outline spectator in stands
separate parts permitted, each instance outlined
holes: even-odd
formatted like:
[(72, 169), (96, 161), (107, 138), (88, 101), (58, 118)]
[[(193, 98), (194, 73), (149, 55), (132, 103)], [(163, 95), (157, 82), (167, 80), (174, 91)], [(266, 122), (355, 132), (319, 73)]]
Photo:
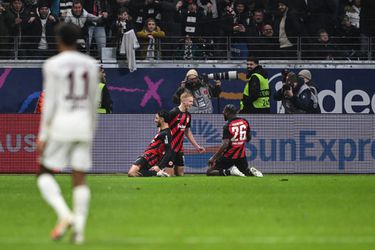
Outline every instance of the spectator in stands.
[(318, 39), (317, 43), (314, 44), (313, 50), (310, 54), (310, 58), (313, 59), (321, 59), (330, 60), (339, 59), (340, 55), (338, 50), (335, 44), (331, 42), (330, 37), (327, 31), (323, 29), (322, 29), (318, 31)]
[(5, 22), (5, 4), (0, 0), (0, 59), (6, 58), (8, 56), (9, 52), (9, 38), (8, 29)]
[(345, 8), (345, 16), (347, 16), (349, 21), (351, 25), (358, 29), (360, 28), (360, 18), (361, 4), (361, 0), (353, 0), (351, 5), (347, 5)]
[(117, 13), (117, 20), (112, 23), (111, 28), (111, 35), (112, 33), (111, 42), (111, 46), (113, 46), (117, 48), (117, 53), (119, 56), (121, 42), (122, 44), (123, 35), (127, 32), (134, 29), (134, 27), (133, 23), (129, 14), (129, 10), (126, 8), (121, 8)]
[(197, 38), (193, 38), (187, 35), (183, 38), (178, 40), (178, 44), (177, 48), (174, 49), (178, 50), (175, 52), (173, 57), (182, 60), (180, 59), (187, 60), (200, 60), (204, 59), (204, 56), (202, 48), (202, 44), (204, 44), (204, 40)]
[(159, 5), (160, 3), (162, 13), (161, 14), (162, 17), (160, 25), (161, 29), (165, 31), (168, 36), (180, 36), (180, 24), (175, 22), (176, 2), (175, 0), (165, 0), (161, 1), (159, 0)]
[[(220, 36), (230, 36), (232, 33), (231, 26), (229, 25), (230, 21), (225, 19), (231, 19), (235, 14), (233, 0), (218, 0), (219, 2), (218, 8), (220, 25), (217, 26), (220, 27)], [(222, 57), (227, 57), (228, 52), (227, 51), (228, 49), (226, 45), (228, 38), (224, 37), (219, 39), (219, 44), (215, 47), (217, 47), (216, 55), (217, 54)], [(226, 22), (227, 26), (224, 30), (224, 25)], [(223, 17), (225, 16), (226, 18)]]
[(178, 36), (181, 36), (181, 24), (175, 21), (176, 11), (176, 0), (158, 0), (161, 12), (161, 22), (158, 24), (159, 21), (157, 21), (157, 25), (167, 34), (167, 37), (162, 41), (164, 41), (161, 45), (163, 52), (163, 58), (168, 59), (176, 58), (176, 51), (180, 45), (178, 40), (179, 40)]
[(265, 23), (264, 22), (264, 12), (262, 9), (259, 9), (255, 10), (253, 15), (252, 18), (250, 31), (250, 35), (253, 36), (259, 37), (263, 35), (263, 31)]
[(273, 28), (271, 24), (264, 24), (262, 32), (262, 37), (272, 37), (274, 36), (274, 32)]
[(81, 47), (81, 50), (86, 48), (86, 38), (88, 33), (87, 30), (87, 26), (89, 22), (100, 22), (104, 16), (96, 16), (92, 14), (87, 12), (83, 7), (81, 0), (74, 0), (73, 3), (72, 7), (68, 12), (66, 17), (63, 21), (67, 23), (72, 23), (80, 27), (82, 34), (81, 33), (81, 38), (78, 42)]
[(22, 47), (23, 50), (25, 50), (25, 55), (30, 59), (44, 59), (49, 56), (53, 55), (55, 48), (56, 48), (54, 40), (54, 27), (58, 22), (58, 18), (51, 14), (48, 2), (45, 0), (41, 0), (37, 9), (35, 16), (29, 16), (28, 22), (24, 23), (23, 26)]
[(251, 14), (248, 10), (246, 6), (246, 1), (242, 0), (239, 0), (234, 3), (234, 9), (227, 7), (227, 12), (222, 18), (222, 27), (226, 36), (234, 37), (231, 40), (232, 47), (231, 48), (232, 56), (239, 59), (243, 59), (247, 58), (249, 53), (247, 45), (248, 40), (247, 38), (250, 34), (250, 30)]
[(133, 4), (135, 11), (133, 18), (134, 18), (134, 23), (137, 31), (139, 31), (143, 29), (145, 24), (145, 21), (150, 18), (154, 19), (157, 25), (159, 26), (162, 20), (162, 4), (160, 1), (156, 0), (147, 0), (143, 1), (135, 2)]
[(262, 40), (261, 36), (263, 35), (264, 21), (264, 15), (263, 10), (258, 9), (254, 11), (250, 25), (249, 35), (251, 38), (249, 39), (248, 48), (249, 46), (249, 51), (251, 51), (252, 55), (257, 56), (262, 56), (261, 54), (257, 52), (262, 46)]
[(257, 10), (261, 10), (263, 13), (263, 22), (266, 23), (272, 23), (274, 18), (274, 16), (277, 11), (277, 4), (278, 4), (277, 0), (250, 0), (253, 2), (253, 6), (255, 6), (249, 9), (253, 9), (253, 13), (254, 12)]
[(220, 18), (220, 11), (219, 13), (220, 6), (220, 2), (217, 0), (197, 0), (198, 7), (202, 9), (204, 13), (204, 14), (208, 19), (207, 23), (205, 23), (203, 32), (205, 37), (206, 36), (211, 36), (209, 37), (215, 36), (219, 36), (221, 32), (220, 25), (221, 25)]
[(106, 32), (105, 28), (108, 15), (108, 8), (109, 8), (107, 0), (85, 0), (84, 4), (84, 8), (87, 12), (92, 14), (97, 17), (102, 18), (98, 21), (88, 22), (88, 45), (90, 49), (92, 43), (92, 39), (94, 36), (97, 47), (99, 58), (101, 57), (102, 48), (106, 47)]
[[(362, 55), (360, 51), (360, 45), (361, 41), (360, 40), (359, 17), (358, 15), (358, 23), (354, 24), (350, 17), (347, 15), (348, 11), (346, 11), (346, 14), (342, 17), (341, 24), (338, 30), (339, 30), (338, 35), (340, 36), (339, 40), (341, 49), (345, 51), (343, 55), (345, 57), (351, 59), (356, 59), (362, 57), (366, 57), (366, 54)], [(346, 6), (345, 10), (351, 9), (351, 6)], [(355, 1), (359, 2), (359, 0)]]
[[(5, 13), (3, 13), (4, 17), (3, 16), (4, 20), (6, 26), (8, 30), (8, 35), (10, 36), (7, 43), (13, 47), (16, 39), (19, 41), (22, 36), (22, 24), (26, 23), (28, 20), (29, 15), (27, 10), (24, 7), (24, 3), (20, 0), (12, 0), (9, 7), (5, 10)], [(7, 48), (11, 48), (10, 46)]]
[[(375, 1), (373, 0), (361, 0), (360, 24), (361, 36), (361, 43), (362, 51), (365, 52), (369, 50), (368, 45), (368, 41), (369, 37), (375, 36), (375, 23), (374, 19), (375, 15)], [(375, 52), (375, 47), (371, 49)], [(372, 46), (375, 46), (375, 43), (371, 43), (374, 45)]]
[(349, 17), (346, 15), (344, 15), (341, 22), (340, 33), (338, 34), (342, 37), (357, 38), (360, 36), (360, 31), (359, 27), (357, 27), (351, 22)]
[[(198, 36), (203, 36), (203, 26), (208, 20), (207, 16), (205, 16), (201, 8), (200, 10), (195, 0), (190, 1), (184, 0), (186, 1), (179, 1), (176, 6), (175, 20), (181, 24), (181, 31), (182, 35), (186, 36), (187, 35), (191, 37)], [(184, 6), (188, 6), (185, 9)]]
[(279, 42), (278, 37), (274, 36), (274, 32), (273, 28), (271, 24), (265, 24), (263, 27), (262, 35), (259, 41), (259, 43), (255, 48), (251, 49), (252, 54), (255, 55), (261, 56), (265, 59), (267, 60), (272, 59), (279, 59), (280, 55), (278, 53), (279, 46)]
[(160, 39), (165, 37), (165, 32), (161, 30), (159, 26), (156, 25), (156, 21), (152, 18), (148, 18), (145, 22), (145, 23), (144, 27), (142, 31), (137, 32), (137, 36), (140, 40), (141, 49), (140, 50), (140, 55), (139, 59), (145, 59), (149, 60), (156, 59), (160, 59)]
[(120, 10), (127, 9), (127, 12), (129, 16), (132, 16), (135, 11), (133, 10), (134, 8), (132, 2), (131, 4), (131, 0), (110, 0), (109, 2), (111, 11), (112, 11), (111, 16), (109, 21), (112, 25), (115, 21), (116, 22)]
[(274, 29), (276, 33), (279, 38), (279, 47), (285, 59), (296, 59), (297, 54), (296, 53), (296, 44), (298, 36), (303, 36), (304, 32), (303, 25), (296, 12), (289, 8), (289, 1), (285, 0), (278, 0), (278, 15), (275, 21)]

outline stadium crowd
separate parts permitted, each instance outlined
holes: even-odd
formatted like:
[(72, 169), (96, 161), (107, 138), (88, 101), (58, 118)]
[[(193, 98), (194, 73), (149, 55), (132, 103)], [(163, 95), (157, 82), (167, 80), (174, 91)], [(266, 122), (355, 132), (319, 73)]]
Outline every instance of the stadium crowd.
[(17, 56), (34, 57), (48, 56), (56, 51), (52, 36), (53, 27), (59, 22), (71, 22), (80, 27), (82, 32), (81, 50), (100, 56), (103, 47), (116, 47), (120, 52), (123, 34), (133, 29), (141, 45), (137, 53), (137, 59), (211, 59), (220, 58), (231, 51), (231, 57), (245, 59), (249, 54), (266, 58), (296, 58), (297, 45), (301, 44), (301, 49), (307, 51), (301, 56), (306, 59), (328, 59), (359, 58), (369, 51), (367, 38), (375, 35), (375, 2), (370, 0), (0, 0), (0, 57), (5, 58), (14, 58), (15, 46), (19, 51)]

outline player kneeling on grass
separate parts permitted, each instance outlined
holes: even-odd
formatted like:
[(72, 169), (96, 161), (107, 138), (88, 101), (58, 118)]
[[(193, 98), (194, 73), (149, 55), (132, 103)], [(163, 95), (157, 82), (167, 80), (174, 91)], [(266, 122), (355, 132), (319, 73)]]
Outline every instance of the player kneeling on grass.
[(250, 141), (251, 137), (250, 130), (250, 126), (247, 120), (237, 117), (238, 108), (231, 104), (225, 106), (223, 113), (225, 121), (227, 121), (223, 128), (223, 141), (220, 148), (209, 160), (207, 174), (209, 176), (226, 176), (230, 175), (237, 176), (243, 176), (241, 177), (250, 176), (263, 177), (261, 172), (253, 167), (252, 166), (249, 170), (246, 155), (246, 149), (245, 144)]
[(171, 132), (168, 125), (169, 114), (168, 111), (163, 110), (156, 113), (154, 121), (159, 129), (158, 133), (151, 142), (145, 151), (143, 155), (139, 157), (133, 164), (131, 168), (128, 173), (129, 177), (142, 177), (152, 176), (167, 177), (172, 176), (174, 172), (173, 165), (173, 151), (171, 148)]

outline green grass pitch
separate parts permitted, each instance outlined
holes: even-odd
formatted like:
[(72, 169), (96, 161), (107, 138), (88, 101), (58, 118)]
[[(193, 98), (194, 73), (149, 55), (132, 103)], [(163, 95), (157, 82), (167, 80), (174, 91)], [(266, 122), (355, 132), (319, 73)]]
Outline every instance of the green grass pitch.
[[(216, 249), (317, 249), (321, 250), (326, 249), (375, 249), (375, 175), (271, 175), (261, 178), (188, 176), (177, 178), (143, 178), (133, 179), (120, 175), (94, 175), (87, 177), (92, 191), (91, 208), (86, 231), (86, 243), (82, 246), (74, 246), (69, 243), (69, 233), (59, 242), (52, 242), (49, 238), (49, 232), (54, 225), (56, 218), (52, 210), (41, 198), (37, 189), (34, 176), (0, 175), (0, 250), (101, 249), (123, 249), (127, 250), (138, 249)], [(71, 205), (70, 176), (57, 176), (65, 197)]]

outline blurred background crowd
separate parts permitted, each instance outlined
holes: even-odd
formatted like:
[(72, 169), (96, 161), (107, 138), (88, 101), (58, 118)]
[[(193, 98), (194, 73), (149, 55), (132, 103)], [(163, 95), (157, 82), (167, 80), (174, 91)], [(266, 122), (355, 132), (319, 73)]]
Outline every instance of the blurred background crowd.
[(367, 0), (0, 0), (0, 59), (43, 59), (56, 53), (53, 31), (54, 26), (60, 22), (72, 22), (81, 28), (82, 34), (80, 49), (98, 58), (104, 56), (105, 49), (111, 48), (117, 58), (121, 58), (121, 49), (124, 34), (134, 30), (140, 46), (136, 53), (138, 60), (179, 59), (191, 60), (198, 59), (245, 59), (250, 55), (261, 57), (265, 59), (288, 59), (367, 60), (373, 57), (375, 29), (375, 1)]

